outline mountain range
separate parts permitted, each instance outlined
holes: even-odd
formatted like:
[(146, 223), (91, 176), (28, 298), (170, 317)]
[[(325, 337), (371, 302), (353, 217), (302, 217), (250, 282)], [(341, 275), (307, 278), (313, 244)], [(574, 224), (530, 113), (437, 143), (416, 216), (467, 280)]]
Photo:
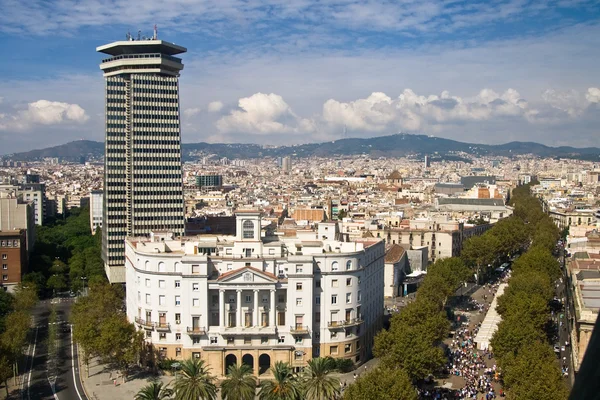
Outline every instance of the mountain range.
[[(367, 155), (371, 157), (393, 157), (430, 155), (432, 160), (441, 159), (452, 160), (463, 159), (468, 160), (469, 156), (512, 156), (530, 154), (541, 157), (581, 159), (593, 161), (600, 160), (600, 147), (576, 148), (567, 146), (553, 147), (533, 142), (514, 142), (498, 145), (491, 145), (467, 143), (431, 136), (401, 133), (392, 135), (361, 139), (357, 138), (349, 138), (327, 142), (288, 146), (266, 146), (254, 144), (182, 143), (182, 156), (184, 161), (192, 161), (206, 156), (225, 157), (231, 159), (242, 158), (276, 157), (290, 156), (295, 157), (324, 157), (354, 155)], [(47, 158), (57, 158), (61, 160), (79, 162), (83, 157), (87, 160), (100, 160), (104, 153), (104, 142), (80, 140), (53, 147), (4, 155), (1, 159), (17, 161), (38, 161)]]

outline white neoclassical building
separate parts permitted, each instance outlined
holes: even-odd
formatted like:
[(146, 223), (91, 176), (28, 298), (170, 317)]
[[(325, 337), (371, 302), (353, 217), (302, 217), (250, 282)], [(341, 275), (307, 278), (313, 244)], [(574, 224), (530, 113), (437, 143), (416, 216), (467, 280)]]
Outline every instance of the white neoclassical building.
[(374, 336), (381, 327), (383, 314), (384, 262), (385, 250), (383, 241), (373, 239), (348, 241), (341, 240), (336, 223), (321, 223), (317, 230), (298, 231), (294, 237), (273, 232), (266, 233), (261, 227), (261, 214), (256, 211), (238, 211), (236, 215), (236, 236), (210, 235), (176, 238), (170, 232), (153, 232), (149, 238), (129, 238), (126, 244), (126, 270), (127, 314), (164, 357), (175, 358), (199, 357), (207, 361), (214, 374), (223, 375), (230, 364), (245, 363), (253, 367), (255, 374), (264, 373), (276, 361), (284, 361), (299, 369), (312, 357), (324, 356), (343, 357), (360, 363), (371, 353)]

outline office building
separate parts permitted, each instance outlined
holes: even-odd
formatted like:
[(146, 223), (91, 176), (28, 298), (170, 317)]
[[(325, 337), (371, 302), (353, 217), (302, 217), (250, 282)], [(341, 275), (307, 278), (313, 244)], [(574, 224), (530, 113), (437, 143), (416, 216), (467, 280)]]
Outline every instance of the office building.
[(223, 183), (222, 175), (199, 175), (195, 177), (196, 185), (197, 186), (201, 188), (208, 187), (220, 187), (224, 184)]
[(287, 173), (291, 171), (292, 166), (292, 162), (290, 157), (283, 157), (281, 167), (283, 171)]
[(21, 282), (22, 275), (27, 272), (28, 261), (27, 242), (27, 231), (23, 229), (0, 231), (0, 258), (1, 268), (0, 273), (1, 277), (0, 284), (0, 290), (13, 292), (15, 285)]
[(98, 228), (102, 229), (103, 207), (103, 191), (92, 191), (89, 198), (90, 204), (90, 223), (91, 233), (95, 234)]
[(45, 185), (38, 183), (26, 183), (16, 184), (9, 183), (0, 185), (0, 192), (1, 192), (10, 197), (16, 197), (23, 201), (30, 204), (33, 212), (35, 225), (43, 225), (45, 217), (46, 204)]
[(182, 60), (174, 56), (187, 51), (183, 47), (157, 39), (156, 32), (152, 39), (119, 41), (98, 47), (96, 51), (109, 55), (100, 65), (105, 77), (105, 101), (106, 123), (103, 216), (103, 258), (107, 275), (111, 283), (125, 282), (125, 237), (130, 236), (146, 236), (152, 231), (168, 230), (179, 236), (184, 232), (184, 206), (182, 181), (179, 98), (179, 75), (183, 67)]
[(23, 202), (22, 200), (0, 192), (0, 231), (9, 232), (24, 230), (26, 231), (26, 239), (25, 246), (30, 253), (33, 249), (35, 241), (35, 222), (32, 204)]
[(156, 232), (148, 238), (128, 238), (126, 246), (127, 274), (126, 292), (128, 317), (157, 349), (162, 357), (181, 359), (196, 357), (205, 360), (213, 373), (224, 376), (228, 365), (243, 363), (250, 365), (257, 375), (264, 373), (277, 361), (289, 362), (296, 370), (302, 369), (312, 357), (343, 357), (359, 363), (370, 355), (375, 334), (381, 329), (383, 314), (384, 256), (385, 250), (383, 241), (374, 239), (338, 240), (341, 236), (336, 223), (320, 223), (317, 229), (296, 232), (295, 236), (277, 235), (265, 228), (259, 211), (237, 211), (235, 235), (208, 234), (192, 237), (176, 238), (169, 232)]

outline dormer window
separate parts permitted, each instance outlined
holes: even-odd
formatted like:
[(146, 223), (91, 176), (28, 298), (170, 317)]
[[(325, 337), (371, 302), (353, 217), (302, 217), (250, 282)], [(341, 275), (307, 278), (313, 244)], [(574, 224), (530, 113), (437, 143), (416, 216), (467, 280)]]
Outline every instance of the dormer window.
[(243, 222), (242, 231), (243, 229), (243, 238), (246, 239), (253, 239), (254, 237), (254, 224), (251, 220), (247, 220)]

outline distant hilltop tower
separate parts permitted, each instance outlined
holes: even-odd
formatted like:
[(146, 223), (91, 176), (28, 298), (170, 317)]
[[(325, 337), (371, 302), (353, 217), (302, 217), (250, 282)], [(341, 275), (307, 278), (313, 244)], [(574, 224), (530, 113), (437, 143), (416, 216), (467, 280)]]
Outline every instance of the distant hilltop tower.
[(142, 37), (140, 31), (136, 40), (128, 33), (125, 41), (119, 41), (97, 47), (96, 51), (110, 55), (99, 64), (105, 78), (105, 104), (106, 120), (104, 188), (102, 240), (102, 254), (107, 275), (111, 283), (125, 282), (125, 237), (146, 236), (152, 231), (168, 230), (180, 235), (184, 233), (184, 201), (183, 194), (178, 79), (183, 66), (182, 59), (174, 56), (186, 52), (186, 48), (158, 39), (156, 25), (152, 38)]

